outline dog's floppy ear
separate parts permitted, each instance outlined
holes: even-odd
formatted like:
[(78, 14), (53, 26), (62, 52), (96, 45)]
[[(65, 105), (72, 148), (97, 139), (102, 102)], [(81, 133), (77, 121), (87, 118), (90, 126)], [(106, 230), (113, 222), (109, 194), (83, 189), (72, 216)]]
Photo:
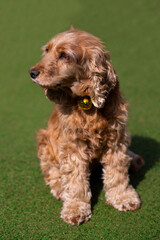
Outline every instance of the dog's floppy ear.
[(103, 108), (104, 105), (107, 97), (110, 91), (114, 88), (118, 81), (118, 77), (115, 72), (113, 67), (109, 60), (110, 60), (110, 57), (108, 53), (101, 49), (98, 49), (98, 47), (93, 55), (92, 53), (90, 68), (91, 74), (91, 78), (92, 86), (91, 95), (92, 101), (94, 106), (98, 108)]

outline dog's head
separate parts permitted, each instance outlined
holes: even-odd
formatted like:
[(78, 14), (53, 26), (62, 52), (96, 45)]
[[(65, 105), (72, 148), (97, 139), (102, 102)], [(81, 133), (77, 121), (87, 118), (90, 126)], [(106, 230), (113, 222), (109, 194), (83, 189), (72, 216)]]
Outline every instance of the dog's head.
[(56, 95), (61, 93), (61, 90), (67, 91), (74, 96), (90, 96), (95, 107), (100, 108), (104, 106), (106, 98), (109, 93), (115, 86), (118, 80), (117, 76), (109, 60), (110, 60), (109, 54), (104, 48), (101, 41), (96, 37), (90, 34), (83, 31), (78, 30), (71, 28), (71, 29), (56, 36), (48, 43), (43, 47), (43, 53), (42, 60), (34, 66), (29, 70), (30, 75), (33, 81), (39, 85), (44, 88), (44, 92), (49, 99), (54, 101), (54, 94)]

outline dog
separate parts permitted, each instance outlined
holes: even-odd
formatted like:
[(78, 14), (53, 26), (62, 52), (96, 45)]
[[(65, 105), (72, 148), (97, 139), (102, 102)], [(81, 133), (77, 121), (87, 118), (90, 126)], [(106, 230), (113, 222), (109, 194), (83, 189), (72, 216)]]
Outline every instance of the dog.
[(31, 68), (29, 71), (32, 81), (42, 88), (46, 97), (51, 101), (55, 102), (55, 106), (49, 119), (47, 129), (41, 129), (38, 133), (38, 156), (40, 160), (40, 165), (47, 185), (49, 185), (53, 196), (63, 201), (63, 205), (61, 213), (61, 218), (67, 223), (71, 225), (78, 225), (91, 219), (91, 193), (89, 180), (91, 171), (91, 166), (97, 162), (101, 163), (103, 171), (103, 180), (106, 203), (121, 211), (135, 210), (141, 207), (141, 201), (136, 191), (129, 183), (129, 167), (134, 170), (139, 170), (144, 163), (143, 158), (128, 149), (130, 142), (130, 136), (127, 131), (128, 105), (121, 93), (118, 77), (110, 61), (110, 56), (100, 39), (86, 32), (71, 27), (69, 30), (57, 35), (43, 47), (43, 53), (42, 60)]

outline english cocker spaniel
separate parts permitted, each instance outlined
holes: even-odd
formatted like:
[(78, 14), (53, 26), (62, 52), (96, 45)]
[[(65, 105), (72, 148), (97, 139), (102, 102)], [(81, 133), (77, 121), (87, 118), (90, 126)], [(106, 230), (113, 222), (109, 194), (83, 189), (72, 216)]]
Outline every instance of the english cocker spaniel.
[(110, 61), (109, 53), (105, 49), (100, 39), (86, 32), (72, 28), (71, 29), (57, 35), (48, 43), (44, 46), (42, 60), (29, 70), (30, 75), (33, 82), (42, 87), (47, 98), (56, 103), (48, 122), (47, 129), (41, 129), (38, 134), (38, 154), (42, 171), (45, 177), (46, 184), (50, 186), (52, 195), (63, 201), (63, 207), (61, 213), (61, 218), (66, 222), (72, 225), (79, 225), (80, 223), (88, 221), (91, 217), (91, 193), (89, 180), (90, 176), (91, 165), (97, 162), (101, 163), (103, 168), (103, 179), (106, 203), (121, 211), (134, 210), (138, 209), (141, 204), (140, 198), (135, 190), (129, 183), (129, 177), (128, 173), (129, 167), (137, 171), (143, 164), (143, 158), (128, 150), (130, 142), (130, 138), (126, 128), (128, 115), (127, 104), (120, 91), (118, 77)]

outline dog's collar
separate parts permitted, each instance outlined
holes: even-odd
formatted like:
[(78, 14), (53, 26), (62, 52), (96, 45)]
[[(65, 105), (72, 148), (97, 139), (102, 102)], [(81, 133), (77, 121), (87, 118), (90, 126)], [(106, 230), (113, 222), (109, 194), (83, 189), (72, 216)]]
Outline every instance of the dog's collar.
[(78, 100), (78, 104), (81, 109), (86, 110), (90, 110), (92, 106), (92, 101), (90, 97), (88, 96), (82, 96), (84, 97), (79, 97)]

